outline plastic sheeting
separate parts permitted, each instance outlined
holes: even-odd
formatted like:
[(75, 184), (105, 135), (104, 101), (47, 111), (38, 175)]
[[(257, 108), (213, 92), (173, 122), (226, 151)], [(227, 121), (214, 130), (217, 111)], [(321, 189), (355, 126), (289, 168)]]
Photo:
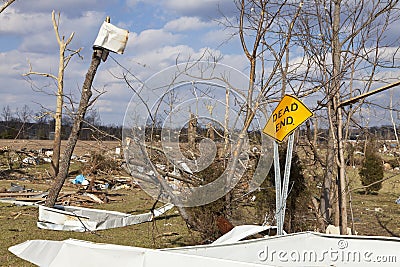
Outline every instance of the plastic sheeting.
[[(235, 243), (253, 235), (258, 234), (272, 230), (276, 232), (277, 228), (277, 226), (272, 226), (246, 225), (240, 225), (242, 226), (237, 226), (235, 227), (230, 231), (213, 242), (213, 244), (228, 244)], [(264, 236), (268, 236), (268, 233), (265, 233)]]
[(236, 261), (210, 258), (201, 256), (177, 254), (172, 252), (133, 247), (107, 244), (100, 244), (77, 240), (70, 239), (63, 241), (58, 241), (36, 240), (28, 241), (9, 248), (9, 251), (21, 258), (43, 267), (92, 267), (128, 266), (137, 267), (155, 267), (164, 266), (185, 267), (189, 266), (194, 267), (239, 267), (262, 266), (267, 267), (270, 265), (252, 264)]
[(231, 244), (194, 246), (168, 249), (164, 250), (171, 252), (237, 261), (241, 261), (254, 264), (263, 264), (277, 266), (351, 266), (370, 267), (396, 266), (400, 266), (400, 238), (369, 236), (328, 235), (314, 232), (303, 232), (278, 236), (267, 237), (258, 239), (243, 241)]
[(343, 266), (378, 266), (382, 267), (391, 266), (399, 266), (400, 260), (400, 238), (365, 236), (351, 236), (329, 235), (312, 232), (297, 233), (279, 236), (268, 237), (229, 244), (215, 244), (194, 246), (157, 250), (106, 244), (99, 244), (77, 240), (55, 241), (35, 240), (26, 242), (9, 248), (12, 253), (35, 264), (42, 266), (129, 266), (148, 267), (171, 266), (177, 267), (184, 266), (198, 267), (251, 266), (334, 266), (338, 267)]
[(151, 221), (156, 217), (161, 215), (172, 208), (173, 204), (166, 204), (166, 205), (147, 213), (135, 215), (112, 211), (71, 206), (56, 206), (53, 208), (43, 206), (39, 206), (39, 219), (36, 225), (40, 228), (45, 229), (82, 232), (102, 230), (127, 226)]

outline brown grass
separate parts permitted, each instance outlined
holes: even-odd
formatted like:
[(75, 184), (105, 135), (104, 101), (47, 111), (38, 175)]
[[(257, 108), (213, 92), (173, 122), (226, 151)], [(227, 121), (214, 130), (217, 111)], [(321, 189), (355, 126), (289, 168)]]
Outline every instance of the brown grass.
[[(71, 238), (103, 243), (107, 243), (154, 248), (161, 248), (197, 244), (200, 240), (198, 233), (190, 232), (175, 209), (170, 210), (166, 215), (160, 218), (153, 223), (147, 223), (92, 233), (82, 233), (41, 230), (36, 227), (38, 212), (36, 207), (22, 207), (0, 203), (0, 266), (34, 266), (29, 263), (16, 257), (7, 250), (10, 246), (29, 240), (36, 239), (61, 240)], [(367, 235), (396, 236), (400, 235), (400, 206), (394, 203), (400, 194), (400, 176), (384, 181), (382, 188), (377, 195), (365, 195), (362, 190), (356, 190), (351, 193), (351, 203), (353, 212), (355, 228), (360, 235)], [(148, 195), (138, 188), (134, 188), (130, 190), (119, 190), (118, 193), (124, 193), (122, 201), (93, 206), (95, 208), (132, 213), (138, 213), (147, 212), (152, 206), (154, 202)], [(11, 182), (16, 182), (29, 188), (37, 190), (48, 190), (51, 181), (41, 177), (31, 180), (24, 180), (22, 175), (16, 180), (0, 179), (0, 188), (9, 188)], [(11, 146), (15, 149), (26, 147), (30, 149), (36, 149), (42, 147), (51, 147), (51, 141), (27, 141), (21, 142), (0, 140), (0, 147)], [(349, 168), (348, 177), (351, 188), (356, 188), (361, 186), (357, 169)], [(101, 145), (94, 142), (79, 142), (76, 154), (82, 153)], [(27, 171), (31, 174), (39, 174), (49, 168), (45, 164), (36, 167), (32, 167)], [(110, 142), (106, 145), (112, 150), (117, 146), (118, 142)], [(247, 206), (250, 215), (254, 213), (254, 207)], [(74, 190), (66, 183), (64, 190), (69, 191)], [(395, 175), (392, 171), (385, 175)], [(351, 213), (349, 208), (349, 218), (351, 218)], [(80, 166), (74, 166), (77, 170)]]
[[(154, 248), (161, 248), (195, 244), (197, 242), (195, 234), (189, 232), (185, 225), (177, 213), (176, 209), (172, 209), (153, 223), (146, 223), (120, 228), (101, 231), (94, 233), (82, 233), (44, 230), (37, 228), (36, 224), (38, 216), (38, 209), (35, 207), (24, 207), (0, 203), (0, 225), (1, 229), (0, 248), (0, 266), (34, 266), (29, 263), (18, 258), (7, 250), (10, 246), (21, 243), (27, 240), (39, 239), (54, 240), (64, 240), (69, 238), (85, 240), (95, 242)], [(118, 193), (124, 194), (122, 201), (93, 206), (95, 208), (120, 211), (134, 214), (148, 212), (154, 203), (152, 199), (139, 189), (135, 188), (131, 190), (118, 190)], [(33, 188), (37, 190), (42, 190), (46, 185), (39, 183), (24, 181), (19, 181), (19, 185), (24, 185), (28, 188)], [(0, 187), (5, 187), (9, 186), (11, 181), (1, 180)], [(172, 231), (175, 235), (169, 235)], [(66, 190), (71, 190), (71, 188), (66, 188)]]
[[(85, 240), (95, 242), (154, 248), (172, 247), (195, 244), (199, 241), (196, 233), (190, 233), (175, 208), (169, 211), (154, 222), (91, 233), (82, 233), (44, 230), (37, 228), (38, 209), (34, 207), (24, 207), (0, 203), (0, 266), (35, 266), (17, 257), (8, 251), (9, 247), (23, 242), (27, 240), (39, 239), (56, 240), (64, 240), (70, 238)], [(99, 205), (92, 205), (93, 208), (118, 211), (135, 214), (148, 212), (154, 204), (154, 200), (137, 187), (130, 190), (120, 190), (114, 191), (123, 194), (121, 200)], [(45, 173), (49, 168), (48, 164), (31, 166), (20, 169), (21, 173), (11, 176), (13, 179), (0, 179), (0, 189), (10, 188), (11, 182), (39, 191), (46, 191), (50, 187), (51, 181)], [(53, 141), (45, 140), (41, 141), (35, 140), (0, 140), (0, 148), (8, 147), (17, 150), (24, 148), (28, 149), (51, 148)], [(119, 142), (107, 142), (79, 141), (74, 153), (78, 155), (83, 155), (90, 151), (114, 151)], [(62, 189), (69, 192), (76, 190), (67, 181)], [(83, 166), (79, 162), (71, 165), (71, 170), (78, 170)]]

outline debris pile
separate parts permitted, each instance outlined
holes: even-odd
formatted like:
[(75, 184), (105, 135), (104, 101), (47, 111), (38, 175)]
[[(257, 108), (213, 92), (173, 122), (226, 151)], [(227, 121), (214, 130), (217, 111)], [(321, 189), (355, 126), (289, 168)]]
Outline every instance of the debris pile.
[[(94, 204), (100, 204), (118, 201), (122, 201), (125, 194), (116, 191), (120, 189), (129, 189), (134, 185), (130, 179), (118, 178), (97, 180), (89, 191), (89, 185), (86, 186), (78, 185), (77, 190), (63, 191), (58, 196), (56, 204), (63, 205), (92, 206)], [(27, 189), (23, 186), (11, 182), (11, 187), (8, 189), (0, 189), (0, 202), (18, 205), (34, 206), (41, 205), (45, 203), (48, 192), (44, 191), (35, 191), (31, 189)], [(110, 186), (103, 186), (108, 183)], [(109, 190), (100, 190), (102, 189), (111, 189)]]
[(114, 190), (90, 191), (79, 189), (77, 191), (61, 192), (59, 195), (55, 206), (51, 208), (44, 206), (48, 192), (36, 191), (25, 189), (25, 187), (12, 183), (11, 188), (0, 193), (0, 202), (26, 206), (37, 206), (39, 209), (39, 216), (37, 226), (43, 229), (84, 232), (85, 231), (94, 231), (127, 226), (151, 221), (155, 218), (162, 215), (174, 206), (170, 203), (145, 213), (133, 215), (126, 213), (89, 208), (87, 207), (96, 204), (101, 204), (113, 201), (122, 201), (123, 194), (119, 193)]

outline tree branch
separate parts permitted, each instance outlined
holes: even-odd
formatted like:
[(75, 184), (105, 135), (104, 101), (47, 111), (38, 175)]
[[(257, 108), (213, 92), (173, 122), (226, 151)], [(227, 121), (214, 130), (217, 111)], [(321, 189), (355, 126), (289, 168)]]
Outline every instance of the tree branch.
[(9, 0), (5, 2), (0, 8), (0, 13), (1, 13), (9, 6), (14, 2), (16, 1), (14, 0)]

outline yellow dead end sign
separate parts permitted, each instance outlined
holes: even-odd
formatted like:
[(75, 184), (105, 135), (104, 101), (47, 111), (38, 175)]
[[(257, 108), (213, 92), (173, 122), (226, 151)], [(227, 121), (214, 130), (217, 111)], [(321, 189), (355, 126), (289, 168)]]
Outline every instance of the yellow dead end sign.
[(272, 137), (278, 141), (282, 142), (284, 138), (292, 132), (306, 120), (314, 114), (299, 100), (295, 96), (285, 95), (280, 102), (272, 114), (262, 132)]

